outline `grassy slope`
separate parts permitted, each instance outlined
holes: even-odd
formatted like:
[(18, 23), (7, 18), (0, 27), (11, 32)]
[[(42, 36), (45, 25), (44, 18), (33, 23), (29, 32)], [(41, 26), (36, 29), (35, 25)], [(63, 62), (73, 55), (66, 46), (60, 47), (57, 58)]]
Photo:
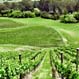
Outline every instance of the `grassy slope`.
[[(33, 24), (33, 20), (31, 21), (30, 21), (27, 19), (23, 19), (21, 20), (25, 20), (20, 22), (25, 22), (23, 27), (20, 27), (10, 28), (10, 25), (12, 25), (11, 20), (10, 22), (10, 18), (9, 21), (7, 21), (7, 24), (9, 24), (9, 29), (5, 28), (7, 29), (1, 28), (0, 35), (0, 44), (10, 44), (25, 45), (36, 46), (49, 47), (58, 46), (63, 43), (61, 37), (58, 33), (59, 32), (57, 32), (53, 29), (50, 28), (52, 27), (47, 27), (44, 25), (37, 24), (39, 25), (34, 24), (33, 26), (32, 22)], [(15, 21), (18, 23), (17, 21), (19, 21), (19, 23), (21, 19), (19, 20), (16, 19)], [(4, 26), (6, 26), (6, 22), (5, 20)], [(0, 26), (0, 27), (4, 27), (2, 26)], [(5, 19), (7, 20), (9, 19)], [(2, 21), (1, 19), (0, 21)], [(27, 22), (28, 21), (30, 22)]]
[(0, 19), (0, 29), (7, 28), (15, 28), (19, 26), (23, 26), (25, 24), (20, 23), (7, 19)]
[[(0, 25), (0, 32), (2, 33), (3, 32), (4, 34), (4, 31), (11, 31), (12, 29), (12, 32), (14, 28), (14, 30), (17, 29), (15, 30), (20, 29), (22, 28), (22, 29), (26, 27), (33, 26), (39, 26), (37, 25), (42, 26), (51, 27), (56, 29), (62, 36), (64, 41), (68, 44), (69, 43), (73, 44), (78, 47), (79, 45), (79, 23), (75, 24), (67, 24), (61, 23), (58, 21), (51, 20), (39, 18), (29, 18), (25, 19), (27, 18), (23, 19), (19, 19), (9, 18), (5, 18), (1, 17), (0, 19), (4, 19), (9, 20), (11, 19), (12, 20), (11, 23), (12, 21), (17, 23), (14, 24), (17, 25), (17, 26), (16, 25), (13, 29), (12, 27), (6, 28), (4, 25), (5, 29), (1, 27), (3, 26)], [(18, 26), (23, 26), (21, 27), (17, 27), (18, 25), (17, 24), (19, 23), (20, 25)], [(12, 23), (11, 26), (13, 25)], [(1, 21), (0, 23), (1, 25)], [(10, 22), (8, 23), (10, 24)], [(1, 36), (0, 38), (1, 40)]]
[[(72, 44), (78, 47), (79, 46), (79, 23), (76, 23), (76, 24), (64, 24), (64, 23), (60, 23), (59, 21), (49, 20), (48, 19), (41, 19), (41, 18), (31, 18), (31, 19), (29, 18), (28, 19), (20, 19), (20, 20), (15, 19), (16, 21), (19, 21), (28, 25), (27, 26), (31, 26), (31, 25), (34, 26), (34, 25), (43, 25), (47, 27), (51, 27), (57, 30), (62, 36), (64, 41), (68, 44), (70, 43), (70, 44)], [(13, 20), (14, 20), (14, 19)]]

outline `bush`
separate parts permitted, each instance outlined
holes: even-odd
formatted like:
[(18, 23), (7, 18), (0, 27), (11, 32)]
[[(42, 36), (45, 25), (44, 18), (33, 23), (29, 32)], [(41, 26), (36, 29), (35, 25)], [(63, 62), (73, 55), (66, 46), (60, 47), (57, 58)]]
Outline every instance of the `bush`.
[(0, 16), (1, 17), (2, 17), (1, 13)]
[(23, 18), (34, 18), (35, 17), (35, 13), (30, 11), (24, 11), (23, 14)]
[(30, 11), (26, 11), (26, 15), (30, 18), (34, 18), (35, 17), (35, 13)]
[(19, 10), (14, 10), (14, 12), (13, 10), (11, 14), (10, 12), (8, 16), (10, 17), (17, 18), (34, 18), (35, 17), (35, 13), (30, 11), (26, 11), (22, 12)]
[(60, 16), (57, 14), (53, 14), (52, 17), (53, 20), (58, 20)]
[(34, 12), (37, 17), (40, 16), (40, 12), (41, 12), (38, 8), (34, 8)]
[(44, 11), (45, 12), (41, 12), (41, 14), (40, 14), (42, 18), (51, 19), (52, 19), (52, 15)]
[(74, 18), (77, 18), (75, 19), (79, 21), (79, 12), (75, 12), (74, 14)]
[(23, 15), (21, 11), (17, 10), (14, 10), (13, 12), (9, 14), (9, 17), (18, 18), (22, 18), (22, 14)]
[(1, 16), (8, 17), (8, 14), (12, 12), (12, 10), (2, 10), (1, 12)]
[(28, 18), (28, 12), (26, 11), (24, 11), (22, 16), (24, 17), (22, 18)]
[(66, 15), (62, 15), (60, 19), (61, 22), (66, 23), (77, 23), (77, 21), (72, 14), (68, 14)]

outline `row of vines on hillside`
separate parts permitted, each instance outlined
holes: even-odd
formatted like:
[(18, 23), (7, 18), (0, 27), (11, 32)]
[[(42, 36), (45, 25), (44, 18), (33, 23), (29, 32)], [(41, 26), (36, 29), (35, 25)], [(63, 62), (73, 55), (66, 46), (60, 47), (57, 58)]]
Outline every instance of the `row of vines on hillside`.
[(71, 47), (60, 47), (62, 48), (58, 47), (60, 48), (56, 48), (50, 51), (50, 61), (52, 69), (52, 73), (54, 73), (53, 76), (55, 79), (56, 79), (56, 70), (58, 73), (60, 78), (63, 79), (79, 79), (78, 66), (79, 62), (78, 58), (79, 56), (78, 51), (79, 49), (77, 49), (77, 53), (76, 54), (75, 48)]
[(50, 62), (52, 69), (52, 77), (54, 77), (54, 79), (56, 79), (57, 74), (55, 73), (57, 72), (60, 78), (63, 79), (79, 79), (79, 75), (78, 70), (79, 61), (78, 56), (79, 58), (79, 53), (78, 51), (79, 49), (77, 49), (77, 52), (74, 47), (58, 47), (56, 48), (48, 49), (36, 51), (29, 51), (21, 52), (20, 54), (16, 52), (10, 52), (0, 53), (0, 79), (21, 79), (27, 74), (36, 69), (40, 64), (44, 57), (46, 53), (46, 50), (50, 52), (48, 52), (50, 57)]
[(20, 54), (16, 53), (18, 52), (14, 52), (12, 53), (8, 52), (4, 54), (1, 53), (0, 56), (1, 56), (0, 59), (0, 79), (21, 79), (25, 76), (24, 75), (32, 71), (33, 70), (35, 70), (39, 65), (43, 59), (45, 55), (46, 52), (41, 50), (40, 51), (34, 52), (32, 51), (28, 52), (24, 52)]

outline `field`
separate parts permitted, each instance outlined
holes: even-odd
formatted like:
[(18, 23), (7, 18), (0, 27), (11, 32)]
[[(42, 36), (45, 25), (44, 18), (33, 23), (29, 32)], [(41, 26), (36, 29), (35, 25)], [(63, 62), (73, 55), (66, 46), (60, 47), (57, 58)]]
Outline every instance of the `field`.
[[(73, 24), (75, 23), (71, 24), (72, 23), (68, 24), (60, 23), (60, 21), (58, 20), (51, 20), (40, 18), (29, 18), (25, 19), (19, 18), (21, 19), (12, 18), (8, 18), (0, 17), (0, 79), (17, 79), (20, 77), (24, 77), (24, 79), (28, 78), (29, 79), (55, 79), (55, 74), (57, 78), (58, 79), (60, 79), (60, 74), (62, 77), (62, 75), (68, 79), (79, 79), (79, 75), (76, 73), (76, 69), (79, 70), (74, 66), (78, 65), (78, 60), (77, 62), (78, 56), (76, 60), (76, 48), (79, 47), (79, 23)], [(78, 76), (74, 78), (72, 73), (74, 72), (78, 75)], [(64, 64), (63, 62), (61, 59), (61, 57), (64, 61)], [(62, 58), (62, 55), (64, 55), (64, 58)], [(69, 74), (71, 75), (69, 77), (68, 73)], [(71, 73), (69, 73), (70, 71)], [(70, 77), (72, 78), (69, 78)]]

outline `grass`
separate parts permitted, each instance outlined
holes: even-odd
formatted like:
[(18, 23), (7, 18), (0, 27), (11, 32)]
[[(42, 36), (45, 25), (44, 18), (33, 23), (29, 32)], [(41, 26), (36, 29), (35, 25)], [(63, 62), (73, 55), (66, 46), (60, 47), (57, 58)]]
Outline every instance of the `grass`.
[(68, 44), (66, 45), (70, 44), (75, 45), (73, 46), (79, 47), (79, 23), (75, 23), (71, 24), (73, 23), (68, 24), (60, 23), (58, 19), (58, 21), (56, 20), (57, 21), (45, 19), (39, 18), (30, 18), (32, 19), (29, 18), (27, 19), (18, 19), (20, 20), (15, 19), (15, 20), (25, 24), (27, 24), (27, 26), (32, 26), (36, 25), (39, 26), (37, 25), (49, 27), (56, 29), (56, 31), (58, 31), (61, 35), (63, 39), (65, 42), (65, 44)]
[[(50, 36), (51, 34), (53, 34), (53, 33), (48, 33), (48, 30), (47, 29), (49, 28), (51, 30), (52, 29), (52, 31), (55, 31), (55, 30), (58, 32), (59, 32), (57, 33), (58, 35), (56, 35), (57, 36), (60, 37), (60, 35), (62, 36), (62, 39), (65, 41), (65, 44), (71, 44), (77, 47), (79, 46), (79, 23), (76, 23), (76, 24), (64, 24), (64, 23), (60, 23), (59, 20), (58, 21), (54, 21), (54, 20), (42, 19), (42, 18), (27, 18), (27, 19), (25, 18), (25, 19), (20, 18), (20, 19), (16, 19), (16, 18), (14, 19), (14, 18), (4, 18), (2, 17), (0, 18), (0, 24), (2, 24), (3, 26), (0, 26), (0, 44), (19, 44), (19, 45), (46, 46), (46, 47), (54, 46), (52, 44), (56, 44), (56, 42), (51, 39), (54, 38), (53, 36)], [(34, 35), (32, 33), (34, 32), (33, 30), (31, 34), (31, 30), (30, 31), (29, 30), (28, 31), (25, 30), (30, 29), (30, 28), (35, 29), (37, 26), (39, 29), (41, 29), (39, 28), (40, 26), (45, 28), (43, 28), (42, 31), (44, 31), (45, 33), (43, 33), (41, 34), (43, 38), (44, 34), (45, 34), (47, 37), (44, 37), (44, 39), (42, 38), (40, 40), (43, 40), (39, 42), (37, 42), (35, 43), (35, 41), (34, 42), (35, 38), (36, 38), (36, 40), (38, 39), (38, 41), (39, 41), (39, 39), (40, 37), (38, 36), (38, 38), (36, 38), (35, 34)], [(14, 21), (14, 28), (12, 28), (13, 26), (12, 26)], [(35, 38), (32, 37), (32, 35), (35, 36)], [(48, 35), (50, 36), (50, 38), (48, 37)], [(30, 37), (28, 38), (27, 35)], [(35, 31), (38, 31), (38, 30), (35, 30)], [(41, 31), (39, 32), (39, 35)], [(53, 42), (50, 42), (50, 41), (53, 41)], [(53, 30), (54, 28), (55, 30)], [(44, 30), (46, 30), (46, 32)], [(45, 38), (47, 39), (45, 40)], [(46, 43), (45, 41), (47, 41)], [(44, 43), (42, 44), (42, 42)], [(20, 24), (20, 25), (17, 25)], [(8, 25), (8, 26), (5, 26)], [(46, 29), (43, 29), (46, 28)], [(23, 34), (24, 31), (24, 34)], [(58, 33), (60, 33), (58, 34)], [(47, 34), (49, 34), (47, 35)], [(59, 34), (61, 34), (59, 35)], [(22, 35), (24, 35), (22, 36)], [(34, 38), (32, 39), (32, 38)], [(8, 39), (6, 40), (6, 39)], [(26, 41), (26, 40), (28, 40)], [(8, 22), (7, 21), (8, 21)], [(11, 23), (12, 22), (12, 23)], [(7, 23), (7, 24), (6, 23)], [(5, 24), (6, 24), (6, 25)], [(19, 26), (20, 26), (20, 27)], [(22, 27), (21, 26), (22, 26)], [(34, 26), (34, 27), (33, 26)], [(6, 28), (7, 27), (7, 28)], [(33, 28), (32, 27), (33, 27)], [(47, 28), (48, 27), (48, 28)], [(53, 29), (52, 29), (53, 28)], [(37, 32), (38, 33), (38, 32)], [(28, 34), (29, 34), (29, 35)], [(31, 35), (32, 34), (32, 35)], [(23, 39), (24, 38), (24, 39)], [(31, 39), (30, 38), (31, 38)], [(49, 38), (49, 39), (48, 38)], [(32, 40), (33, 40), (33, 41)], [(41, 42), (41, 43), (40, 43)], [(57, 42), (58, 43), (58, 42)], [(40, 43), (40, 44), (39, 43)]]
[(7, 19), (0, 19), (0, 29), (3, 28), (1, 29), (6, 28), (13, 28), (23, 26), (25, 24), (20, 23)]
[(43, 61), (41, 65), (38, 70), (34, 73), (31, 75), (33, 75), (33, 79), (52, 79), (52, 73), (51, 75), (52, 70), (50, 69), (52, 69), (50, 65), (50, 63), (49, 52), (47, 52)]
[[(53, 47), (62, 45), (63, 42), (61, 37), (58, 32), (57, 33), (55, 29), (54, 31), (54, 29), (50, 27), (46, 27), (45, 25), (38, 25), (40, 24), (36, 25), (30, 25), (32, 26), (29, 25), (28, 27), (27, 23), (25, 26), (25, 23), (23, 27), (20, 27), (16, 28), (16, 26), (14, 30), (14, 28), (6, 29), (1, 29), (0, 34), (0, 44), (8, 44), (23, 45), (33, 46), (42, 47)], [(26, 19), (25, 19), (26, 21), (28, 20)], [(32, 22), (30, 21), (29, 21), (30, 23)], [(2, 21), (1, 18), (0, 20)]]

